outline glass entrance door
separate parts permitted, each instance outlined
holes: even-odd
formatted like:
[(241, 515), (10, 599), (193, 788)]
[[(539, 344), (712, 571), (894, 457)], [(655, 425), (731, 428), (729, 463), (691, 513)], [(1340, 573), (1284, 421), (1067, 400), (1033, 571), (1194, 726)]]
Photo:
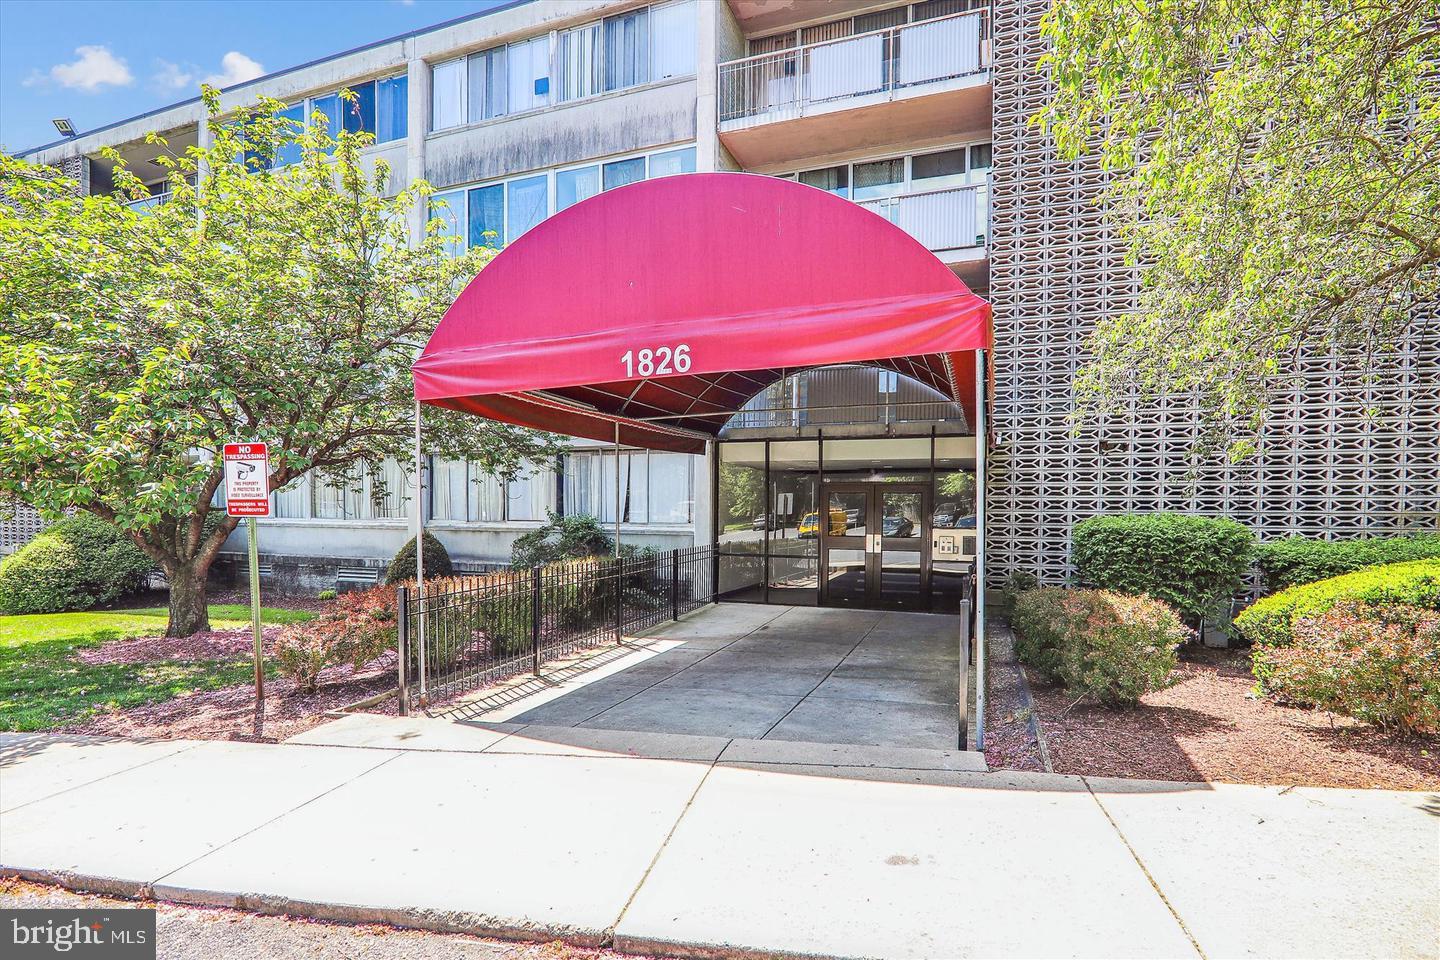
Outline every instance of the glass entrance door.
[(822, 516), (818, 522), (821, 547), (821, 603), (833, 606), (870, 607), (922, 610), (930, 608), (929, 491), (922, 483), (826, 483), (822, 496)]

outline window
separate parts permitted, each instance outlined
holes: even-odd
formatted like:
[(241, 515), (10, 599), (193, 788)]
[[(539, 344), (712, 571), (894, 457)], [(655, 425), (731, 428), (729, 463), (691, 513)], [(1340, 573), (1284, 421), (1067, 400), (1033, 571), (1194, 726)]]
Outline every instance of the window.
[(321, 519), (362, 519), (364, 515), (364, 480), (362, 470), (355, 469), (342, 476), (312, 474), (311, 480), (312, 500), (312, 516)]
[(504, 501), (500, 481), (492, 475), (479, 472), (471, 465), (470, 470), (470, 477), (467, 519), (476, 522), (500, 522), (504, 520)]
[(468, 229), (469, 247), (501, 247), (505, 241), (505, 188), (501, 183), (472, 189), (468, 193)]
[(509, 97), (509, 111), (513, 113), (522, 112), (544, 106), (549, 103), (549, 36), (544, 36), (508, 46)]
[(408, 136), (408, 77), (404, 75), (377, 80), (375, 84), (376, 96), (376, 142), (381, 143), (390, 142)]
[(556, 211), (562, 210), (600, 192), (600, 175), (598, 166), (590, 166), (569, 170), (559, 171), (556, 175)]
[(603, 169), (603, 189), (609, 190), (645, 179), (646, 163), (644, 156), (606, 163)]
[(461, 460), (447, 460), (433, 459), (428, 482), (430, 497), (430, 515), (432, 519), (443, 521), (463, 521), (467, 519), (467, 492), (468, 462)]
[(366, 132), (373, 135), (376, 131), (376, 95), (374, 83), (364, 83), (352, 88), (353, 99), (341, 101), (343, 129), (349, 132)]
[(463, 59), (435, 65), (432, 71), (432, 130), (439, 130), (460, 125), (465, 122), (464, 104), (465, 64)]
[(472, 123), (504, 115), (507, 109), (507, 48), (499, 47), (472, 55), (468, 60), (468, 120)]
[(601, 88), (600, 64), (601, 60), (601, 23), (595, 23), (559, 33), (557, 52), (557, 101), (570, 101), (595, 95)]
[(386, 459), (379, 464), (378, 468), (369, 473), (369, 496), (372, 519), (405, 519), (409, 513), (411, 479), (396, 459)]
[(853, 200), (860, 201), (898, 196), (903, 192), (905, 163), (903, 157), (856, 164), (854, 166), (854, 187)]
[[(274, 160), (274, 166), (278, 167), (300, 162), (302, 156), (301, 146), (293, 140), (286, 140), (277, 147)], [(305, 104), (301, 103), (278, 112), (277, 116), (291, 122), (290, 133), (298, 136), (303, 132), (307, 119), (306, 115)]]
[(649, 81), (649, 8), (641, 8), (604, 20), (604, 89), (609, 92)]
[[(980, 182), (993, 166), (993, 145), (988, 143), (974, 145), (970, 147), (970, 169), (972, 173), (972, 182)], [(973, 176), (980, 173), (979, 177)]]
[(506, 483), (506, 515), (509, 520), (543, 521), (547, 519), (547, 514), (555, 509), (555, 499), (556, 485), (553, 471), (545, 467), (532, 467)]
[(912, 180), (916, 191), (934, 190), (965, 185), (967, 181), (966, 171), (967, 167), (966, 160), (967, 151), (964, 147), (913, 157), (912, 160)]
[(305, 486), (307, 480), (302, 476), (275, 491), (275, 516), (279, 518), (304, 519), (309, 517), (309, 509), (308, 491)]
[[(693, 516), (691, 490), (694, 458), (683, 454), (665, 454), (642, 451), (622, 451), (619, 457), (619, 501), (621, 521), (627, 523), (689, 523)], [(614, 452), (587, 451), (567, 454), (563, 461), (565, 515), (591, 515), (605, 523), (615, 523), (617, 492), (616, 479), (617, 461)]]
[(511, 182), (507, 185), (508, 221), (506, 243), (512, 242), (524, 233), (545, 219), (548, 214), (548, 177), (541, 175)]
[(653, 453), (649, 454), (649, 520), (653, 523), (689, 523), (692, 518), (693, 501), (691, 491), (694, 458), (684, 454)]
[(312, 122), (322, 122), (322, 116), (325, 130), (331, 138), (338, 138), (341, 129), (342, 119), (341, 114), (342, 102), (338, 94), (333, 94), (310, 100), (311, 112), (310, 118)]
[(848, 167), (843, 165), (798, 173), (799, 182), (848, 198), (849, 194), (849, 174)]
[(696, 51), (696, 0), (677, 0), (679, 1), (651, 7), (651, 26), (653, 33), (651, 57), (651, 78), (656, 80), (694, 74)]
[(649, 179), (655, 179), (661, 177), (695, 172), (696, 154), (694, 146), (651, 155), (649, 162)]
[(466, 235), (464, 227), (466, 197), (463, 189), (440, 194), (432, 194), (428, 210), (430, 218), (440, 222), (439, 234), (447, 239), (446, 248), (449, 254), (456, 256), (464, 252)]

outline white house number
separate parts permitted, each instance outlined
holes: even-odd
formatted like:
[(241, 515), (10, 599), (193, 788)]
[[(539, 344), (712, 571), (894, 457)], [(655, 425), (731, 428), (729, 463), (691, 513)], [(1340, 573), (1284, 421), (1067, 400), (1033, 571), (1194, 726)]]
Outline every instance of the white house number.
[(691, 368), (691, 358), (689, 345), (683, 343), (673, 346), (660, 346), (653, 349), (646, 348), (638, 351), (627, 351), (621, 358), (621, 362), (626, 368), (626, 376), (632, 378), (637, 375), (641, 377), (664, 376), (675, 373), (684, 374)]

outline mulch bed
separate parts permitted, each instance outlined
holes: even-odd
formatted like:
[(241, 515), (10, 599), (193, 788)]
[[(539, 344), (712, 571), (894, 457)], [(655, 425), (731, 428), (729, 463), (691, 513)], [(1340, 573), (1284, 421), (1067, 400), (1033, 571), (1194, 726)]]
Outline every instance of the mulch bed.
[(1135, 708), (1113, 709), (1075, 702), (1073, 693), (1040, 682), (1032, 671), (1026, 672), (1055, 773), (1178, 781), (1216, 781), (1238, 783), (1398, 789), (1440, 789), (1440, 741), (1430, 738), (1400, 739), (1329, 712), (1288, 707), (1254, 696), (1247, 651), (1185, 648), (1174, 686), (1146, 695)]
[(1044, 765), (1037, 741), (1031, 729), (1031, 708), (1025, 695), (1020, 664), (1015, 661), (1009, 630), (992, 628), (987, 641), (989, 649), (988, 666), (985, 753), (986, 762), (993, 769), (1044, 771)]

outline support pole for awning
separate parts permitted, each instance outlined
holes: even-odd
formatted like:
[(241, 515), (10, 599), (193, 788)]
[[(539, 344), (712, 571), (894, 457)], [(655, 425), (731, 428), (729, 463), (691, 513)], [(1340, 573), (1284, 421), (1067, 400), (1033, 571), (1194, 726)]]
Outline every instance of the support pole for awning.
[(422, 405), (417, 399), (415, 406), (414, 468), (415, 472), (414, 499), (416, 550), (416, 581), (418, 613), (417, 618), (419, 673), (419, 693), (421, 706), (425, 705), (427, 697), (426, 676), (426, 631), (423, 545), (424, 527), (423, 506)]
[(615, 484), (616, 488), (615, 501), (614, 534), (614, 555), (618, 559), (620, 555), (621, 537), (621, 519), (622, 505), (620, 459), (620, 424), (616, 420), (614, 433), (615, 471)]
[(987, 652), (985, 615), (986, 489), (986, 456), (988, 444), (988, 435), (986, 419), (986, 350), (976, 350), (975, 404), (976, 410), (976, 521), (977, 533), (976, 556), (976, 726), (975, 749), (984, 751), (986, 703)]

